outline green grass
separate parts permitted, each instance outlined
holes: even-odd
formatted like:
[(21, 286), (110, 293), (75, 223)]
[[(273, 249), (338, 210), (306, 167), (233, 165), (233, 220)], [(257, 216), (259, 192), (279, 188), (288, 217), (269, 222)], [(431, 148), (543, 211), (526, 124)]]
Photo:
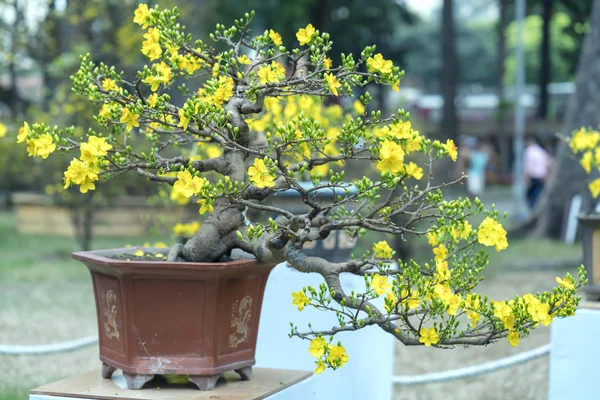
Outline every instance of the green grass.
[[(16, 218), (13, 213), (0, 212), (0, 282), (38, 282), (52, 280), (76, 280), (89, 278), (87, 270), (81, 263), (71, 258), (71, 253), (79, 250), (77, 242), (71, 237), (50, 236), (21, 234), (17, 231)], [(145, 237), (98, 237), (93, 240), (92, 249), (120, 248), (129, 245), (141, 245), (147, 242), (153, 243), (159, 241), (170, 243), (174, 239), (166, 237), (149, 236)]]

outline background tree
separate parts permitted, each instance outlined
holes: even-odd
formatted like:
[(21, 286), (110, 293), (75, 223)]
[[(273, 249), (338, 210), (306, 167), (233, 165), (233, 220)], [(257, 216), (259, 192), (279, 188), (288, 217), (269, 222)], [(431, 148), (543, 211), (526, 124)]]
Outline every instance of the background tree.
[(454, 0), (444, 0), (442, 9), (441, 38), (439, 42), (441, 46), (442, 61), (441, 80), (441, 93), (444, 100), (442, 119), (439, 130), (441, 137), (456, 139), (458, 135), (458, 121), (455, 101), (457, 93), (457, 87), (459, 76), (459, 64), (456, 52), (454, 18)]

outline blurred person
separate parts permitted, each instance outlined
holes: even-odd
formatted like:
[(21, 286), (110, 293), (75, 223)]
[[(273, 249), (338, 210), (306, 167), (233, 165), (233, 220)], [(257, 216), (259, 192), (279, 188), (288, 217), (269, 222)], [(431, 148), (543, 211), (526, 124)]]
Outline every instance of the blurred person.
[(485, 190), (486, 182), (486, 169), (489, 159), (489, 153), (485, 147), (483, 142), (475, 138), (469, 138), (469, 140), (465, 141), (469, 148), (466, 157), (467, 183), (466, 184), (467, 191), (470, 197), (474, 197), (481, 196)]
[(552, 156), (539, 144), (535, 138), (531, 137), (527, 137), (525, 142), (526, 146), (524, 153), (524, 172), (528, 181), (527, 188), (527, 198), (530, 209), (533, 209), (538, 199), (544, 188), (545, 182), (550, 173), (552, 162)]

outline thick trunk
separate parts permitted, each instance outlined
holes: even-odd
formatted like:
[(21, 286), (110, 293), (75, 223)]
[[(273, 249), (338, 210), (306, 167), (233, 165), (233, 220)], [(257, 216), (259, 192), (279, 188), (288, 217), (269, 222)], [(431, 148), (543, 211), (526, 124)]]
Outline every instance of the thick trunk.
[[(590, 19), (591, 30), (585, 39), (580, 59), (576, 81), (576, 90), (569, 100), (565, 121), (562, 128), (562, 135), (568, 135), (574, 130), (584, 126), (596, 127), (600, 122), (600, 71), (600, 0), (596, 0), (592, 12)], [(565, 205), (576, 194), (580, 193), (588, 196), (586, 185), (588, 178), (583, 169), (573, 157), (567, 143), (562, 141), (559, 147), (557, 156), (553, 171), (547, 183), (546, 188), (528, 224), (535, 235), (555, 235), (559, 232), (562, 222)]]
[(442, 65), (441, 75), (442, 95), (444, 100), (443, 115), (439, 131), (442, 139), (446, 138), (455, 139), (458, 135), (458, 125), (455, 102), (458, 77), (458, 62), (456, 54), (455, 41), (454, 19), (453, 0), (444, 0), (442, 13), (441, 48), (443, 64)]
[(542, 18), (543, 22), (542, 29), (542, 42), (540, 48), (540, 61), (539, 84), (540, 97), (539, 95), (538, 117), (541, 119), (546, 119), (548, 115), (548, 85), (551, 81), (551, 62), (550, 53), (551, 33), (550, 29), (552, 14), (552, 0), (542, 0)]

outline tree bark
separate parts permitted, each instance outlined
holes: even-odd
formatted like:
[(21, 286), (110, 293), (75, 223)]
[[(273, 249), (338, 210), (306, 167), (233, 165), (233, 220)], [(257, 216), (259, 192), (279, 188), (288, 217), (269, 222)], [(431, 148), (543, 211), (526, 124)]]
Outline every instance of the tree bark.
[(511, 164), (511, 146), (510, 139), (506, 133), (506, 126), (507, 106), (505, 96), (505, 84), (504, 80), (505, 72), (506, 48), (506, 30), (508, 23), (508, 0), (498, 0), (499, 19), (496, 27), (497, 43), (496, 74), (497, 72), (496, 91), (498, 100), (497, 119), (497, 129), (498, 141), (500, 148), (500, 166), (502, 172), (509, 172)]
[[(588, 197), (587, 183), (588, 177), (583, 169), (571, 154), (568, 144), (562, 140), (559, 146), (553, 171), (547, 182), (546, 188), (524, 230), (536, 236), (548, 235), (557, 236), (560, 232), (563, 216), (567, 202), (576, 194), (583, 194)], [(565, 120), (561, 131), (563, 135), (568, 135), (574, 130), (584, 126), (597, 127), (600, 121), (600, 0), (596, 0), (594, 4), (590, 18), (591, 29), (584, 41), (579, 63), (576, 81), (576, 90), (569, 101)]]
[(542, 0), (542, 18), (543, 22), (542, 29), (542, 41), (540, 49), (539, 94), (538, 117), (545, 120), (548, 116), (548, 85), (551, 81), (551, 60), (550, 53), (551, 33), (550, 28), (552, 16), (552, 0)]
[(443, 115), (439, 132), (441, 138), (455, 139), (458, 135), (458, 123), (455, 104), (457, 81), (458, 83), (458, 62), (456, 53), (454, 21), (454, 13), (453, 0), (444, 0), (442, 13), (441, 48), (443, 64), (442, 65), (441, 75), (442, 95), (444, 100)]

